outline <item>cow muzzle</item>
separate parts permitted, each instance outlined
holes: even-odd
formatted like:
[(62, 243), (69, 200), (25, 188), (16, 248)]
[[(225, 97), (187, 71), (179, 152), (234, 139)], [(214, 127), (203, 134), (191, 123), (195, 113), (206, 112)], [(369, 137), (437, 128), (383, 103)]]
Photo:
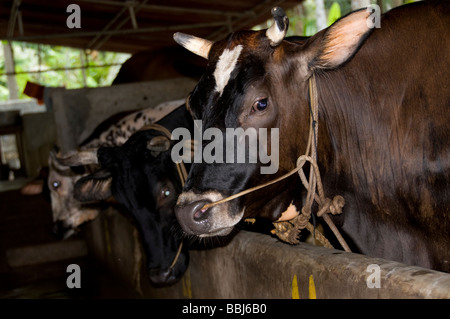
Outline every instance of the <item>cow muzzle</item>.
[(178, 245), (179, 249), (173, 261), (171, 266), (167, 268), (152, 268), (148, 264), (148, 274), (151, 285), (155, 287), (159, 287), (168, 286), (173, 284), (177, 282), (185, 273), (189, 263), (189, 253), (186, 247), (184, 249), (182, 243)]
[(53, 223), (52, 232), (59, 240), (64, 240), (70, 237), (77, 232), (77, 229), (71, 226), (66, 224), (64, 221), (59, 220)]
[(150, 269), (149, 272), (149, 279), (152, 286), (157, 287), (162, 287), (171, 285), (177, 282), (181, 277), (182, 276), (176, 276), (171, 269), (166, 270), (158, 269)]
[(220, 200), (225, 197), (216, 191), (212, 191), (200, 194), (196, 194), (191, 191), (180, 194), (176, 207), (175, 208), (175, 213), (179, 223), (183, 229), (187, 234), (194, 235), (201, 237), (224, 236), (229, 234), (233, 228), (241, 219), (243, 215), (243, 210), (237, 214), (232, 211), (229, 202), (206, 209), (202, 208), (206, 204)]

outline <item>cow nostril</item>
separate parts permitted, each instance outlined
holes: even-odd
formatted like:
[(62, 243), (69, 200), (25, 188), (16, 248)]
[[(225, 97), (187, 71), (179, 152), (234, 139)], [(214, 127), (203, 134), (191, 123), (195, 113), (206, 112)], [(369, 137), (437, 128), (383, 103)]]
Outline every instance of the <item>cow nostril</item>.
[(52, 229), (52, 233), (60, 240), (67, 238), (66, 235), (71, 229), (70, 227), (67, 227), (63, 221), (57, 220), (59, 221), (54, 222)]
[[(194, 219), (195, 221), (199, 221), (203, 220), (208, 217), (206, 216), (208, 215), (207, 213), (209, 209), (207, 208), (208, 209), (199, 208), (194, 214)], [(204, 206), (203, 204), (202, 206)]]
[(211, 209), (203, 209), (204, 205), (210, 203), (211, 201), (204, 199), (186, 204), (184, 204), (175, 206), (175, 213), (178, 220), (180, 224), (184, 231), (190, 234), (200, 234), (204, 233), (208, 226), (207, 222), (210, 216)]
[(167, 270), (166, 270), (158, 268), (154, 269), (149, 269), (149, 275), (150, 283), (155, 287), (161, 287), (170, 285), (176, 282), (178, 279), (177, 277), (173, 275), (173, 273), (171, 269)]

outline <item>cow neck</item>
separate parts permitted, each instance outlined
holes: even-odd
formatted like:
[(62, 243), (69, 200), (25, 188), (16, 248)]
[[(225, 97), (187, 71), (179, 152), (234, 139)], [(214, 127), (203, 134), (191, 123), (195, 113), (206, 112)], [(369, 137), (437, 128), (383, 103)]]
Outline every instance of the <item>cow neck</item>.
[[(325, 247), (332, 247), (329, 241), (321, 234), (315, 228), (309, 221), (311, 217), (311, 209), (315, 200), (320, 207), (316, 215), (323, 218), (334, 234), (345, 251), (350, 252), (351, 250), (327, 213), (336, 214), (340, 214), (345, 203), (344, 197), (337, 195), (331, 200), (325, 196), (317, 162), (318, 128), (318, 95), (315, 75), (313, 74), (308, 81), (310, 101), (310, 127), (308, 141), (305, 153), (297, 158), (296, 167), (289, 172), (277, 178), (260, 185), (245, 190), (215, 202), (209, 203), (203, 206), (202, 209), (206, 209), (227, 202), (278, 182), (285, 179), (294, 174), (298, 173), (303, 185), (307, 191), (306, 202), (299, 213), (292, 202), (285, 213), (284, 212), (278, 220), (273, 223), (276, 228), (271, 232), (278, 236), (281, 240), (294, 244), (299, 244), (298, 235), (301, 230), (307, 228)], [(310, 174), (308, 180), (302, 168), (307, 161), (311, 165)]]
[[(156, 123), (154, 123), (146, 126), (142, 129), (148, 130), (152, 129), (157, 131), (161, 133), (166, 136), (169, 140), (171, 140), (172, 134), (168, 129), (161, 125)], [(180, 179), (182, 188), (184, 187), (185, 182), (187, 179), (187, 172), (184, 164), (183, 161), (175, 162), (176, 166), (178, 175)], [(183, 241), (181, 241), (176, 254), (170, 266), (169, 266), (168, 270), (170, 270), (174, 268), (178, 260), (182, 250), (183, 245)]]

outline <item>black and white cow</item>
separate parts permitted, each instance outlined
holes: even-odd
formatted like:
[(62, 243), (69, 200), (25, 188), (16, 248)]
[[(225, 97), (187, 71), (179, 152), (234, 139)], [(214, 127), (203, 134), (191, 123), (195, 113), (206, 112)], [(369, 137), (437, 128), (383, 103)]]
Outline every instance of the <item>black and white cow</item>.
[[(174, 213), (174, 207), (183, 186), (175, 164), (171, 156), (172, 142), (159, 131), (152, 129), (144, 129), (133, 134), (123, 145), (114, 147), (101, 147), (84, 154), (80, 153), (61, 159), (64, 165), (71, 166), (86, 163), (87, 158), (93, 159), (102, 167), (96, 173), (79, 178), (74, 187), (74, 193), (75, 199), (85, 202), (104, 200), (112, 196), (131, 214), (140, 233), (147, 260), (147, 267), (151, 283), (155, 285), (166, 285), (176, 282), (184, 273), (188, 265), (189, 257), (186, 245), (181, 246), (183, 237)], [(193, 119), (184, 104), (156, 123), (171, 131), (176, 128), (184, 128), (193, 133)], [(179, 249), (181, 253), (176, 257)]]

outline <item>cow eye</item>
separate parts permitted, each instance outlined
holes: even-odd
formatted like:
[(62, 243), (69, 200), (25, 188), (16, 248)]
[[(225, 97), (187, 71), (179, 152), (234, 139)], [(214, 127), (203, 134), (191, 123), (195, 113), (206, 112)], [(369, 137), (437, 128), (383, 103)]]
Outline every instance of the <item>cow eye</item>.
[(53, 181), (52, 183), (52, 187), (55, 189), (59, 188), (61, 184), (60, 181)]
[(252, 108), (252, 112), (256, 112), (257, 111), (261, 112), (265, 110), (267, 108), (268, 104), (268, 100), (266, 97), (255, 102)]
[(168, 188), (164, 188), (163, 190), (162, 188), (161, 195), (163, 198), (166, 198), (171, 195), (169, 194), (171, 193), (169, 189)]

